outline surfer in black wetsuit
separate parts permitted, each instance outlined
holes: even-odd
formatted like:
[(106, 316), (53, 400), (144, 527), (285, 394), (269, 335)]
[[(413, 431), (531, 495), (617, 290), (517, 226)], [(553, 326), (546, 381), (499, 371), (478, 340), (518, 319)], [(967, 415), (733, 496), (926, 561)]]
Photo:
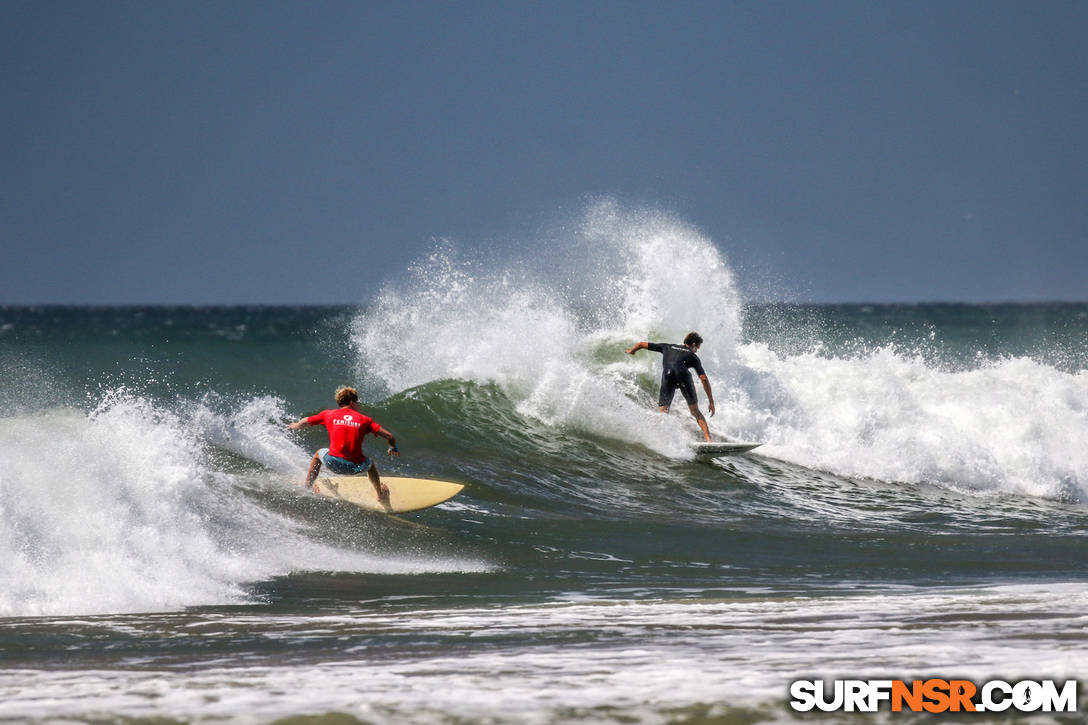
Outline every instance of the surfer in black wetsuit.
[(712, 442), (708, 425), (698, 406), (697, 397), (690, 371), (694, 367), (708, 398), (709, 413), (712, 417), (715, 413), (715, 406), (710, 384), (696, 353), (703, 341), (699, 334), (691, 331), (684, 339), (683, 345), (649, 342), (641, 341), (624, 352), (633, 356), (638, 350), (645, 349), (661, 353), (663, 357), (663, 368), (659, 398), (659, 411), (668, 412), (677, 388), (681, 391), (707, 442)]

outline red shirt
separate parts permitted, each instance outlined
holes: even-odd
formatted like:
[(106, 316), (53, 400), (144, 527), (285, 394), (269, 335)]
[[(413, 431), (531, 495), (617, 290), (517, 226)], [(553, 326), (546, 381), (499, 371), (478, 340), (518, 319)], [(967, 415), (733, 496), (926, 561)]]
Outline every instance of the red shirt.
[(358, 464), (366, 460), (362, 450), (363, 438), (369, 433), (376, 433), (380, 428), (379, 424), (361, 412), (350, 408), (341, 408), (324, 411), (308, 418), (307, 421), (311, 426), (321, 424), (326, 426), (330, 439), (329, 450), (330, 455), (348, 460)]

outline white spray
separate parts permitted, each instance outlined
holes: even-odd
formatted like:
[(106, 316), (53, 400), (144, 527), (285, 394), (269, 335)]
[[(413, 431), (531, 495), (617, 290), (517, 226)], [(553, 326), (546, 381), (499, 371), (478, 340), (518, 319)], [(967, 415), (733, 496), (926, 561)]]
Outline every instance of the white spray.
[(169, 411), (127, 390), (109, 392), (91, 413), (59, 408), (25, 416), (0, 418), (0, 616), (166, 611), (191, 606), (249, 602), (248, 583), (307, 569), (392, 573), (481, 569), (487, 566), (454, 560), (428, 561), (381, 552), (354, 551), (317, 543), (307, 524), (262, 507), (259, 496), (246, 496), (242, 475), (228, 472), (214, 460), (207, 436), (280, 472), (264, 478), (286, 488), (302, 474), (297, 464), (308, 456), (282, 433), (282, 405), (265, 397), (241, 406), (239, 412), (224, 418), (203, 407), (181, 413)]
[(666, 417), (658, 414), (648, 388), (659, 372), (659, 357), (645, 353), (629, 359), (619, 351), (639, 339), (678, 341), (689, 330), (698, 330), (706, 341), (700, 353), (716, 392), (718, 415), (709, 421), (715, 435), (767, 441), (763, 451), (791, 462), (840, 474), (908, 483), (930, 482), (976, 490), (999, 490), (1051, 497), (1080, 497), (1088, 482), (1088, 447), (1079, 444), (1088, 425), (1088, 372), (1066, 373), (1027, 359), (992, 362), (970, 371), (944, 372), (907, 353), (883, 347), (844, 359), (815, 353), (778, 355), (761, 343), (740, 344), (742, 300), (722, 252), (697, 230), (663, 213), (624, 209), (612, 201), (591, 205), (583, 220), (535, 247), (525, 257), (496, 266), (462, 260), (445, 244), (414, 268), (406, 284), (387, 287), (355, 323), (354, 340), (359, 352), (361, 373), (382, 393), (394, 393), (435, 380), (452, 378), (500, 385), (522, 414), (544, 422), (642, 444), (665, 455), (682, 456), (697, 431), (683, 404)]

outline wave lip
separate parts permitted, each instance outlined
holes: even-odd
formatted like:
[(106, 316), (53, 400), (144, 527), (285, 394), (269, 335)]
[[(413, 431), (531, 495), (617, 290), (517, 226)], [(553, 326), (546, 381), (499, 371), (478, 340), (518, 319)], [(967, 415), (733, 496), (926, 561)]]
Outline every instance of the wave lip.
[(529, 256), (502, 264), (466, 258), (444, 243), (413, 268), (406, 283), (387, 286), (353, 324), (353, 341), (359, 355), (359, 372), (371, 397), (380, 397), (445, 379), (498, 385), (522, 415), (548, 423), (639, 443), (670, 456), (685, 456), (686, 425), (674, 419), (662, 419), (644, 399), (644, 380), (657, 378), (654, 356), (626, 357), (622, 351), (638, 339), (678, 339), (695, 327), (708, 340), (700, 354), (711, 364), (733, 359), (740, 330), (740, 299), (732, 275), (719, 250), (695, 230), (662, 213), (626, 210), (611, 201), (592, 205), (582, 220), (550, 247), (535, 247)]

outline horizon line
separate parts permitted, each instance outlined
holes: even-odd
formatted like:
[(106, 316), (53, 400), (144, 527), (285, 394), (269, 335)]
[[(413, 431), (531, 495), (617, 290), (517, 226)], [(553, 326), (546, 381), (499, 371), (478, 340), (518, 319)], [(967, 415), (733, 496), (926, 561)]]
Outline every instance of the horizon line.
[[(0, 309), (69, 308), (104, 309), (147, 308), (188, 308), (192, 309), (233, 308), (363, 308), (369, 303), (349, 302), (309, 302), (291, 303), (269, 302), (224, 302), (208, 303), (186, 302), (135, 302), (83, 303), (61, 302), (13, 303), (0, 302)], [(756, 300), (742, 303), (743, 306), (791, 305), (802, 306), (910, 306), (933, 305), (984, 306), (1003, 306), (1016, 305), (1023, 306), (1088, 304), (1088, 299), (994, 300), (977, 301), (942, 299), (921, 300), (867, 301), (846, 300), (836, 301), (788, 300)]]

